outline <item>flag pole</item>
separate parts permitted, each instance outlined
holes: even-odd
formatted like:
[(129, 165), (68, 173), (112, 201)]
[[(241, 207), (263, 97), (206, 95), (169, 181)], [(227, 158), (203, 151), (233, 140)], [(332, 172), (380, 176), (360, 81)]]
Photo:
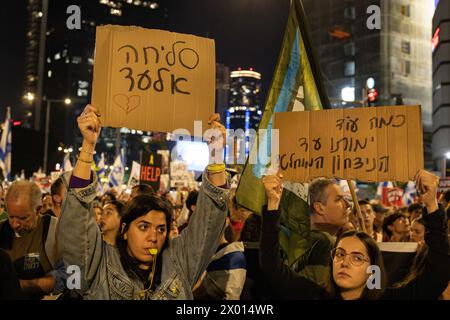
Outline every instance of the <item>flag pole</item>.
[(355, 188), (352, 180), (347, 180), (351, 194), (354, 205), (358, 220), (359, 220), (360, 226), (362, 230), (363, 231), (367, 233), (364, 223), (364, 221), (361, 212), (357, 196), (356, 195)]
[[(295, 1), (295, 6), (297, 17), (298, 22), (307, 54), (308, 55), (312, 73), (316, 84), (317, 90), (321, 100), (323, 109), (331, 109), (330, 102), (323, 83), (323, 79), (321, 71), (316, 57), (316, 53), (312, 45), (312, 41), (310, 35), (307, 24), (306, 15), (304, 9), (303, 4), (301, 0), (292, 0)], [(354, 202), (358, 217), (363, 222), (358, 201), (353, 183), (351, 180), (347, 180), (352, 196), (353, 202)], [(364, 224), (362, 222), (362, 227), (365, 233), (366, 232)]]

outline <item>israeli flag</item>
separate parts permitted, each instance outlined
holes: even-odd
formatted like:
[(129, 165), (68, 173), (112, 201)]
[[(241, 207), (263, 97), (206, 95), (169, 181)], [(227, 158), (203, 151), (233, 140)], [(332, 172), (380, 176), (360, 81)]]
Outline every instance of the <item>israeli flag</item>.
[(3, 171), (3, 176), (8, 180), (10, 180), (11, 168), (11, 132), (10, 111), (10, 107), (7, 107), (7, 111), (5, 121), (3, 126), (3, 130), (0, 142), (0, 167)]
[(111, 187), (114, 187), (121, 188), (124, 179), (125, 171), (124, 159), (123, 150), (122, 150), (120, 154), (116, 158), (112, 168), (109, 175), (109, 183)]

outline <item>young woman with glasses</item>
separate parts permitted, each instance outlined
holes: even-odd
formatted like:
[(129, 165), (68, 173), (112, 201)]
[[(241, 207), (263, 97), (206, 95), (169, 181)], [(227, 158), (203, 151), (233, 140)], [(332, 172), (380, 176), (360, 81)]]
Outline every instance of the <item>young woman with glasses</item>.
[(438, 207), (436, 196), (439, 178), (421, 169), (416, 176), (416, 183), (423, 196), (426, 209), (423, 216), (428, 232), (424, 238), (430, 250), (424, 272), (418, 277), (404, 286), (396, 288), (387, 288), (382, 256), (376, 242), (365, 233), (357, 231), (347, 231), (337, 239), (336, 244), (330, 255), (330, 269), (329, 278), (324, 280), (327, 286), (323, 287), (297, 274), (282, 262), (280, 255), (279, 246), (280, 214), (278, 209), (282, 191), (282, 175), (265, 176), (263, 180), (268, 200), (267, 208), (263, 214), (262, 236), (260, 246), (260, 263), (267, 280), (270, 284), (276, 297), (287, 299), (342, 299), (346, 300), (367, 299), (437, 299), (447, 286), (450, 268), (448, 252), (449, 245), (444, 211)]

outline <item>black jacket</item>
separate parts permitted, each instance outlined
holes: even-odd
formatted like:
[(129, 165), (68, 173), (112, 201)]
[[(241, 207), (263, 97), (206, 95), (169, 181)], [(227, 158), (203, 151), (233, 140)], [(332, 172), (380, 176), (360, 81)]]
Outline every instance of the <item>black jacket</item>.
[[(440, 209), (430, 215), (425, 211), (423, 215), (426, 225), (426, 231), (425, 240), (429, 248), (429, 253), (424, 271), (421, 276), (416, 278), (405, 286), (398, 288), (388, 288), (383, 292), (381, 299), (391, 300), (412, 299), (437, 299), (447, 286), (449, 281), (450, 261), (448, 253), (449, 245), (447, 234), (447, 223), (444, 210)], [(272, 288), (276, 297), (282, 299), (298, 299), (302, 300), (325, 299), (330, 298), (324, 288), (313, 282), (299, 275), (282, 262), (279, 249), (280, 215), (278, 211), (264, 211), (263, 216), (262, 233), (260, 247), (260, 266)]]

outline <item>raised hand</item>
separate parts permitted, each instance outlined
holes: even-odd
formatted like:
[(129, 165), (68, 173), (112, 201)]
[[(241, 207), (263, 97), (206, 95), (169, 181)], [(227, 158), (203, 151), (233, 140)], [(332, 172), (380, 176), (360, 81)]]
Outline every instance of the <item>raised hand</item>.
[(100, 115), (99, 110), (92, 106), (88, 104), (85, 108), (81, 115), (77, 118), (78, 126), (83, 137), (85, 143), (91, 145), (95, 145), (97, 141), (100, 134), (101, 128)]
[(422, 195), (422, 200), (426, 207), (429, 213), (435, 212), (438, 208), (437, 195), (437, 191), (439, 183), (439, 177), (427, 171), (423, 170), (419, 170), (415, 177), (416, 183), (416, 187)]
[(268, 200), (267, 208), (269, 211), (274, 210), (278, 210), (283, 188), (282, 181), (283, 176), (280, 172), (275, 175), (268, 175), (264, 176), (262, 180)]

